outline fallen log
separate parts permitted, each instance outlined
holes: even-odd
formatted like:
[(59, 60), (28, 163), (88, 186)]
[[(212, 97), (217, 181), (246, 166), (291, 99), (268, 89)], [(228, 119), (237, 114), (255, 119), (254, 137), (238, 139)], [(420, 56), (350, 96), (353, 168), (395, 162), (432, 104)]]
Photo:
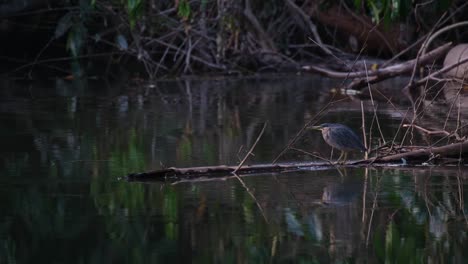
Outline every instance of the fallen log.
[(173, 167), (164, 169), (140, 173), (135, 173), (127, 175), (125, 179), (129, 181), (163, 181), (176, 182), (184, 180), (196, 180), (214, 178), (221, 178), (234, 175), (233, 172), (240, 176), (244, 175), (266, 173), (274, 173), (289, 172), (303, 170), (322, 170), (345, 166), (350, 167), (384, 166), (407, 165), (420, 164), (429, 161), (435, 162), (440, 161), (448, 161), (459, 164), (462, 160), (464, 154), (468, 154), (468, 140), (462, 142), (438, 147), (429, 147), (386, 156), (375, 157), (365, 160), (350, 161), (345, 165), (336, 165), (329, 162), (288, 163), (278, 164), (267, 164), (243, 166), (239, 169), (238, 166), (228, 166), (224, 165), (182, 168), (177, 168)]
[(419, 59), (414, 59), (404, 62), (388, 66), (384, 68), (373, 70), (353, 72), (340, 72), (329, 70), (329, 69), (314, 65), (307, 65), (302, 67), (302, 69), (307, 70), (314, 71), (322, 74), (328, 77), (345, 79), (346, 78), (364, 78), (376, 76), (383, 78), (387, 77), (387, 78), (404, 73), (412, 71), (416, 63), (418, 63), (418, 66), (430, 64), (436, 59), (445, 54), (451, 48), (452, 42), (443, 45), (423, 55)]
[(385, 162), (389, 162), (400, 161), (403, 159), (414, 162), (421, 161), (426, 161), (430, 159), (437, 158), (454, 158), (461, 159), (468, 151), (468, 140), (461, 142), (443, 146), (439, 147), (430, 147), (423, 149), (402, 153), (387, 156), (376, 159), (376, 161), (380, 163)]
[(164, 169), (147, 172), (130, 174), (125, 177), (126, 180), (131, 181), (152, 181), (156, 180), (173, 181), (178, 181), (184, 179), (207, 177), (223, 177), (227, 175), (232, 175), (234, 172), (238, 175), (265, 173), (274, 173), (290, 171), (296, 171), (302, 169), (326, 169), (332, 167), (331, 163), (322, 162), (324, 163), (314, 162), (308, 163), (296, 163), (274, 164), (270, 164), (252, 165), (244, 166), (238, 169), (238, 166), (228, 166), (224, 165), (181, 168), (172, 167)]
[(438, 58), (448, 52), (452, 44), (451, 42), (445, 44), (418, 58), (401, 63), (385, 67), (380, 69), (354, 72), (337, 72), (318, 66), (313, 65), (303, 66), (303, 69), (317, 72), (329, 77), (336, 78), (356, 78), (350, 84), (346, 85), (345, 89), (358, 89), (370, 84), (379, 82), (402, 74), (411, 72), (415, 66), (421, 66), (433, 63)]

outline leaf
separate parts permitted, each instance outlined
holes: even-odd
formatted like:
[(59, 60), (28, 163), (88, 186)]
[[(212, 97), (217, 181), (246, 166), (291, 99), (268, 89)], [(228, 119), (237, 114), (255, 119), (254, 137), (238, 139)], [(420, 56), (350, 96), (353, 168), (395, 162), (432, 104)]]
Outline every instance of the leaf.
[(390, 9), (391, 14), (390, 15), (392, 21), (394, 21), (399, 18), (400, 11), (401, 7), (400, 0), (393, 0), (391, 1), (392, 5)]
[(182, 18), (183, 19), (188, 19), (191, 13), (191, 9), (189, 3), (185, 0), (183, 0), (179, 2), (178, 9), (178, 16)]
[(80, 52), (83, 45), (87, 36), (87, 31), (85, 27), (81, 24), (76, 24), (78, 25), (74, 25), (72, 29), (69, 33), (67, 41), (67, 49), (71, 52), (73, 57), (76, 57), (80, 55)]
[(380, 13), (381, 11), (374, 2), (369, 2), (369, 4), (372, 10), (372, 19), (374, 23), (379, 23), (380, 19)]
[(58, 22), (55, 30), (54, 37), (56, 39), (60, 38), (62, 36), (70, 29), (73, 24), (73, 23), (72, 19), (74, 15), (72, 12), (69, 12), (63, 16)]
[(125, 37), (121, 34), (119, 34), (116, 38), (116, 42), (118, 46), (121, 51), (126, 50), (128, 50), (128, 43)]
[(75, 41), (76, 37), (75, 36), (75, 32), (73, 31), (71, 31), (68, 35), (67, 43), (66, 46), (69, 51), (70, 49), (70, 51), (75, 58), (77, 55), (78, 50), (77, 46), (77, 42)]
[(143, 9), (143, 4), (142, 0), (127, 0), (127, 2), (126, 7), (129, 18), (129, 20), (131, 28), (133, 28), (134, 27), (136, 23), (138, 18), (141, 16)]

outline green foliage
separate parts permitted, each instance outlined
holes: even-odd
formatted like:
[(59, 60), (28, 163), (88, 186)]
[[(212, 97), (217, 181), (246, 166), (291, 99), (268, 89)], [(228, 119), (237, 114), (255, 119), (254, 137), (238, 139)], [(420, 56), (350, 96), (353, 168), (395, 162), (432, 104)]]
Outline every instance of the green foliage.
[[(370, 9), (372, 18), (375, 23), (380, 23), (383, 19), (384, 25), (388, 25), (392, 22), (398, 21), (399, 19), (407, 16), (411, 10), (411, 6), (403, 4), (405, 1), (397, 0), (372, 0), (367, 2), (368, 8)], [(360, 5), (360, 1), (357, 1), (354, 3), (359, 2)]]
[[(366, 8), (369, 15), (371, 16), (374, 23), (378, 23), (383, 22), (387, 26), (391, 23), (406, 19), (409, 14), (414, 11), (412, 1), (400, 0), (370, 0), (366, 1), (358, 0), (353, 0), (355, 10), (362, 11), (363, 5), (364, 4), (364, 8)], [(442, 12), (446, 10), (451, 6), (452, 0), (441, 0), (435, 2), (437, 3), (433, 5), (434, 11), (438, 11)]]
[(74, 10), (71, 10), (64, 15), (58, 22), (55, 29), (54, 34), (54, 38), (58, 39), (68, 33), (67, 38), (66, 46), (67, 50), (71, 53), (74, 58), (78, 57), (81, 53), (82, 48), (85, 46), (88, 36), (88, 29), (86, 23), (91, 19), (93, 7), (95, 3), (94, 0), (90, 2), (84, 0), (80, 0), (78, 4), (79, 8), (78, 11)]
[(191, 13), (191, 9), (189, 4), (187, 0), (181, 0), (179, 3), (177, 12), (178, 16), (182, 18), (184, 20), (188, 20), (188, 17), (189, 19)]
[(129, 22), (132, 29), (133, 29), (136, 24), (136, 23), (141, 16), (142, 16), (144, 4), (144, 0), (122, 0), (122, 5), (123, 3), (126, 7), (126, 8), (128, 15)]
[[(104, 3), (93, 0), (73, 0), (67, 2), (68, 11), (63, 16), (59, 18), (53, 33), (53, 39), (66, 39), (66, 49), (72, 57), (70, 68), (73, 76), (78, 77), (83, 76), (85, 72), (81, 63), (82, 63), (78, 58), (92, 49), (88, 49), (90, 35), (94, 39), (95, 43), (102, 42), (103, 36), (109, 36), (109, 32), (113, 33), (113, 30), (109, 31), (107, 22), (108, 13), (102, 11), (97, 9), (110, 5), (117, 7), (116, 9), (121, 11), (116, 13), (128, 19), (131, 28), (119, 27), (114, 37), (113, 47), (117, 47), (121, 51), (126, 51), (129, 47), (129, 43), (125, 34), (120, 32), (127, 32), (134, 28), (137, 22), (142, 17), (145, 0), (121, 0), (115, 1), (111, 0)], [(98, 30), (104, 26), (106, 28), (101, 31)], [(113, 42), (108, 39), (107, 43)]]

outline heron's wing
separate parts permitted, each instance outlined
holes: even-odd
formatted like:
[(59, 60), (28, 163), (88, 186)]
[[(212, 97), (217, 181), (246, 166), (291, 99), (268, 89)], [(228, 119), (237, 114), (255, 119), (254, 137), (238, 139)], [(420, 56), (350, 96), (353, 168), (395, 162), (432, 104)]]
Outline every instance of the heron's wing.
[(341, 127), (336, 129), (335, 134), (336, 132), (336, 136), (335, 139), (338, 145), (347, 150), (359, 150), (364, 151), (366, 150), (359, 136), (350, 129), (346, 127)]

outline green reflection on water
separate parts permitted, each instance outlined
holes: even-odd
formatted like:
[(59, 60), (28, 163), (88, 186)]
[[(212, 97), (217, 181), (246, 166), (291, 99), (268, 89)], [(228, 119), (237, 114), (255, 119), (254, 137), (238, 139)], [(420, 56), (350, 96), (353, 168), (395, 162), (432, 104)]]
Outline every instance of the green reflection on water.
[[(406, 229), (404, 233), (404, 237), (400, 237), (400, 231), (393, 221), (387, 225), (387, 229), (385, 233), (384, 245), (382, 245), (382, 239), (381, 235), (375, 235), (375, 250), (381, 262), (390, 263), (424, 263), (424, 236), (422, 236), (421, 232), (407, 232), (414, 229)], [(413, 224), (406, 226), (414, 227), (418, 227)], [(417, 241), (419, 245), (416, 245)]]

